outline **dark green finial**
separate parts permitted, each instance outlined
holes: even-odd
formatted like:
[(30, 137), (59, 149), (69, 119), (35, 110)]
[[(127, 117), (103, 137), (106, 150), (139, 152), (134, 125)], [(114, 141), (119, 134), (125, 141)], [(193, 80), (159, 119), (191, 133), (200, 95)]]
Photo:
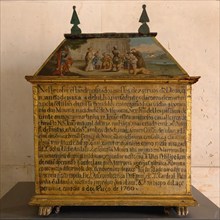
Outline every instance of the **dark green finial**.
[(75, 34), (81, 34), (81, 30), (78, 26), (80, 23), (77, 13), (75, 9), (76, 9), (76, 6), (73, 6), (73, 12), (71, 20), (71, 24), (73, 24), (73, 27), (71, 29), (71, 34), (77, 35)]
[(141, 16), (139, 20), (139, 22), (143, 23), (142, 24), (139, 28), (138, 31), (139, 33), (143, 34), (147, 34), (151, 31), (150, 30), (147, 24), (146, 23), (150, 21), (150, 20), (147, 14), (146, 9), (146, 5), (144, 5), (142, 6), (143, 10)]

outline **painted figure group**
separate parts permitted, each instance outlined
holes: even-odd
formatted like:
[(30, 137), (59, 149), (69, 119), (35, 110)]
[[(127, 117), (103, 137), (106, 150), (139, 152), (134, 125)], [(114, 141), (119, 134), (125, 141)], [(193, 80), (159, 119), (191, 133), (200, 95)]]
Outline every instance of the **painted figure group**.
[(59, 50), (57, 53), (57, 64), (56, 71), (55, 69), (54, 75), (59, 75), (63, 76), (64, 74), (65, 73), (70, 71), (69, 69), (73, 63), (73, 60), (70, 55), (69, 57), (69, 52), (68, 48), (64, 48), (64, 50)]
[(85, 64), (85, 71), (102, 70), (107, 70), (115, 72), (119, 71), (122, 69), (127, 69), (130, 74), (132, 74), (136, 75), (138, 69), (142, 69), (145, 68), (145, 63), (143, 58), (141, 52), (137, 50), (134, 48), (129, 51), (125, 54), (121, 54), (117, 47), (115, 46), (114, 45), (112, 52), (112, 57), (110, 54), (104, 53), (101, 55), (99, 50), (95, 52), (94, 53), (93, 48), (89, 47), (85, 57), (86, 66)]
[[(108, 71), (117, 72), (121, 70), (128, 70), (128, 73), (136, 75), (138, 73), (148, 74), (148, 73), (145, 67), (145, 63), (142, 55), (141, 52), (133, 48), (126, 53), (124, 54), (121, 53), (115, 45), (112, 50), (112, 55), (105, 53), (105, 52), (101, 54), (99, 50), (98, 50), (94, 52), (92, 47), (88, 48), (87, 52), (85, 56), (85, 65), (84, 69), (87, 73), (88, 72), (95, 70)], [(70, 72), (70, 68), (73, 64), (73, 59), (67, 47), (66, 47), (62, 50), (57, 51), (56, 56), (57, 54), (57, 65), (56, 69), (53, 74), (55, 75), (59, 75), (63, 76), (65, 73)]]

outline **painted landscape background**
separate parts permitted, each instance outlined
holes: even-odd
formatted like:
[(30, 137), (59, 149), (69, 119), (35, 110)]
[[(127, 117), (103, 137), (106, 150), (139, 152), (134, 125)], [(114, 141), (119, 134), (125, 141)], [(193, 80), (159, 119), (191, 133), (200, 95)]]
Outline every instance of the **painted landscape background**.
[(86, 39), (66, 40), (60, 48), (55, 53), (37, 75), (50, 76), (65, 76), (88, 77), (101, 77), (128, 78), (133, 77), (141, 78), (163, 76), (171, 77), (176, 76), (183, 76), (185, 73), (180, 69), (176, 63), (152, 37), (144, 37), (140, 38), (104, 38)]

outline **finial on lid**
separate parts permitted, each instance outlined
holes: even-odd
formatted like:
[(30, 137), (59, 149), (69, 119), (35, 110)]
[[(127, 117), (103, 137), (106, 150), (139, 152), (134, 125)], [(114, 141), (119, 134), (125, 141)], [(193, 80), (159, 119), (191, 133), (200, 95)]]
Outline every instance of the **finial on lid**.
[(142, 34), (149, 34), (150, 30), (147, 24), (145, 23), (147, 22), (151, 21), (150, 20), (147, 14), (146, 7), (145, 3), (144, 5), (142, 5), (143, 10), (140, 18), (139, 21), (140, 22), (143, 24), (139, 27), (138, 32)]
[(81, 30), (78, 26), (80, 23), (77, 13), (75, 9), (76, 9), (76, 6), (73, 6), (73, 12), (72, 16), (71, 21), (70, 23), (74, 25), (73, 26), (71, 29), (71, 34), (78, 35), (76, 34), (81, 34)]

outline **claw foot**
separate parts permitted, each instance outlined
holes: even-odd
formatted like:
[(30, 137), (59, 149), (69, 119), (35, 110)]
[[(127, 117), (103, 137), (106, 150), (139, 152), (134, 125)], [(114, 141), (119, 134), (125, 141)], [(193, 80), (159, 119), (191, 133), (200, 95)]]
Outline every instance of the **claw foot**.
[(178, 216), (186, 216), (188, 213), (188, 208), (186, 207), (176, 207), (174, 208)]
[(171, 211), (171, 208), (173, 207), (164, 207), (164, 213), (167, 215), (169, 215)]
[(38, 214), (41, 216), (49, 216), (51, 214), (53, 207), (51, 206), (41, 206), (40, 205)]
[(56, 214), (60, 213), (61, 206), (56, 206), (54, 210)]

